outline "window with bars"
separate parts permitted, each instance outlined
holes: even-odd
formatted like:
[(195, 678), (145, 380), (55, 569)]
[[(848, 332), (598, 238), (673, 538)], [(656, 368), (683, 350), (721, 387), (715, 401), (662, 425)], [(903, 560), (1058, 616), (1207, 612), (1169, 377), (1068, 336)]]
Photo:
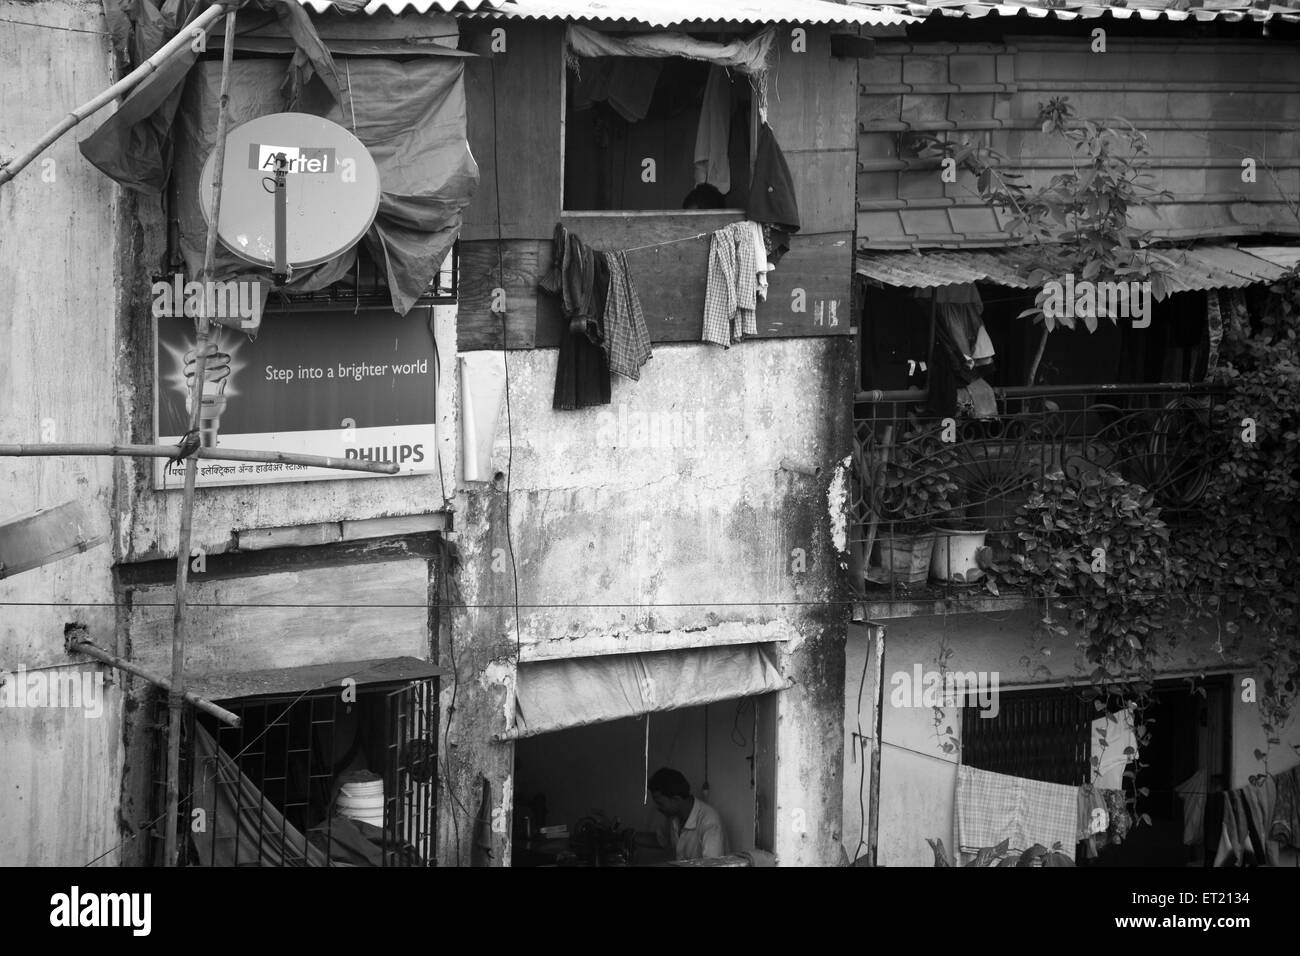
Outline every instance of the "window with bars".
[(1088, 781), (1090, 774), (1090, 730), (1097, 713), (1092, 701), (1084, 699), (1078, 691), (1048, 690), (1002, 695), (997, 716), (989, 718), (986, 711), (973, 707), (963, 708), (962, 741), (962, 762), (979, 769), (1045, 782), (1076, 786)]
[[(436, 678), (398, 683), (359, 685), (352, 700), (335, 688), (298, 695), (272, 695), (223, 701), (221, 705), (241, 718), (241, 727), (232, 728), (206, 715), (187, 712), (180, 810), (185, 864), (204, 866), (436, 866), (437, 714), (438, 683)], [(166, 700), (161, 694), (159, 756), (165, 762)], [(155, 860), (163, 841), (156, 839)]]

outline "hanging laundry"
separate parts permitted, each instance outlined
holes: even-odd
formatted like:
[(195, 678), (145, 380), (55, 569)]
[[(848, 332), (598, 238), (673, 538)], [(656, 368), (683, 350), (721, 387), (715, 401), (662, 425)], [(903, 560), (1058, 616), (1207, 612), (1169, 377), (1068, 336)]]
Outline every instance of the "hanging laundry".
[(1222, 825), (1214, 861), (1214, 867), (1240, 865), (1242, 852), (1236, 818), (1236, 807), (1230, 792), (1224, 792), (1223, 797)]
[(1112, 845), (1122, 844), (1132, 824), (1132, 818), (1129, 812), (1124, 794), (1121, 790), (1101, 790), (1108, 817), (1107, 844)]
[(731, 82), (724, 67), (713, 65), (709, 70), (703, 96), (694, 149), (694, 180), (696, 184), (709, 183), (725, 195), (731, 190), (731, 172), (729, 150), (732, 105)]
[(1300, 764), (1288, 770), (1274, 776), (1276, 796), (1270, 826), (1270, 837), (1284, 846), (1300, 849)]
[(1218, 365), (1219, 353), (1224, 331), (1223, 309), (1217, 290), (1209, 290), (1206, 297), (1207, 307), (1206, 321), (1208, 332), (1208, 343), (1207, 364), (1204, 379), (1208, 381)]
[(1183, 844), (1194, 845), (1202, 842), (1207, 798), (1207, 773), (1203, 767), (1186, 781), (1175, 788), (1182, 798), (1184, 813), (1184, 823)]
[(709, 265), (701, 340), (721, 345), (726, 348), (746, 335), (757, 335), (757, 326), (755, 313), (757, 286), (756, 255), (752, 229), (747, 221), (730, 224), (714, 232), (711, 239)]
[(1083, 842), (1085, 855), (1089, 859), (1095, 859), (1098, 854), (1098, 837), (1102, 846), (1106, 845), (1106, 832), (1109, 827), (1109, 816), (1103, 794), (1090, 784), (1083, 784), (1078, 789), (1078, 809), (1077, 842)]
[(664, 62), (656, 58), (602, 57), (582, 60), (574, 88), (573, 109), (578, 110), (590, 108), (594, 102), (605, 102), (626, 121), (630, 123), (642, 121), (648, 113)]
[(991, 386), (982, 379), (976, 378), (966, 388), (972, 405), (974, 417), (978, 419), (989, 419), (997, 417), (997, 407), (996, 396)]
[(788, 250), (790, 236), (799, 230), (801, 224), (792, 176), (770, 126), (763, 121), (758, 133), (747, 218), (763, 224), (766, 256), (774, 266)]
[(611, 387), (608, 363), (603, 344), (605, 301), (609, 285), (609, 271), (607, 258), (591, 249), (561, 224), (557, 224), (553, 239), (553, 261), (551, 270), (539, 283), (539, 288), (561, 297), (562, 313), (570, 324), (561, 339), (553, 404), (554, 409), (567, 410), (610, 403)]
[(916, 291), (916, 296), (927, 299), (932, 295), (937, 308), (938, 320), (947, 325), (951, 338), (959, 350), (968, 369), (976, 369), (991, 365), (997, 354), (982, 321), (982, 302), (975, 284), (969, 283)]
[(753, 235), (756, 263), (757, 284), (756, 295), (758, 301), (766, 301), (768, 292), (768, 282), (767, 273), (774, 270), (774, 266), (768, 261), (763, 238), (762, 228), (759, 223), (748, 221)]
[(610, 279), (604, 319), (604, 343), (610, 371), (639, 381), (640, 369), (652, 356), (650, 341), (639, 297), (634, 286), (624, 253), (620, 251), (606, 256)]
[(1119, 790), (1123, 788), (1123, 774), (1128, 763), (1138, 759), (1137, 741), (1130, 709), (1126, 709), (1092, 721), (1092, 733), (1091, 756), (1099, 759), (1099, 766), (1094, 765), (1093, 784), (1104, 790)]
[(1078, 828), (1079, 794), (1077, 787), (1035, 781), (959, 765), (956, 798), (958, 823), (958, 843), (960, 851), (972, 853), (983, 847), (995, 846), (1006, 838), (1010, 851), (1023, 851), (1036, 844), (1041, 844), (1050, 850), (1057, 849), (1073, 861)]

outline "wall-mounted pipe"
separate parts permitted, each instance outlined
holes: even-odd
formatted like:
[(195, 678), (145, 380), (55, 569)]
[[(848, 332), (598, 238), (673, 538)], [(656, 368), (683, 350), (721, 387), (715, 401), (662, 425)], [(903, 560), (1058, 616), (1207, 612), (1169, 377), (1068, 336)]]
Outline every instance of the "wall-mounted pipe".
[[(169, 692), (171, 688), (170, 681), (106, 651), (84, 638), (69, 640), (68, 651), (75, 653), (79, 653), (110, 666), (139, 677)], [(182, 695), (184, 699), (199, 709), (236, 728), (241, 725), (241, 719), (231, 712), (191, 692), (184, 691)]]
[(784, 457), (780, 460), (779, 469), (815, 478), (821, 477), (822, 469), (820, 466), (810, 466), (799, 463)]

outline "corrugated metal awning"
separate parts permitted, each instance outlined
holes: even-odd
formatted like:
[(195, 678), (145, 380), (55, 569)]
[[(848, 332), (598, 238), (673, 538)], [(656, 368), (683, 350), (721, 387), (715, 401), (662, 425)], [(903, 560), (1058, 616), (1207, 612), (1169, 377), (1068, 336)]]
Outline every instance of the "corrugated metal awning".
[(445, 669), (413, 657), (397, 657), (351, 662), (345, 662), (256, 671), (194, 675), (186, 676), (186, 690), (212, 701), (224, 701), (238, 698), (279, 694), (292, 694), (342, 687), (344, 679), (351, 679), (357, 685), (421, 680), (442, 674)]
[(1178, 0), (1130, 0), (1123, 6), (1100, 3), (1095, 0), (1032, 0), (1028, 2), (1003, 3), (992, 0), (877, 0), (876, 5), (923, 17), (953, 17), (975, 19), (991, 16), (1009, 17), (1024, 16), (1037, 19), (1051, 18), (1061, 21), (1100, 19), (1108, 16), (1116, 20), (1138, 19), (1144, 21), (1164, 20), (1170, 22), (1249, 21), (1264, 23), (1276, 18), (1288, 22), (1300, 22), (1300, 4), (1295, 0), (1267, 3), (1256, 0), (1202, 0), (1193, 4)]
[(829, 2), (825, 0), (503, 0), (491, 11), (481, 11), (477, 16), (502, 17), (543, 20), (606, 21), (634, 23), (656, 28), (695, 23), (735, 23), (761, 25), (771, 23), (891, 25), (921, 22), (921, 18), (898, 9)]
[(346, 13), (362, 10), (368, 15), (379, 13), (401, 14), (406, 13), (435, 14), (469, 13), (489, 10), (502, 5), (502, 0), (299, 0), (300, 4), (317, 13), (324, 13), (334, 9)]
[[(1024, 275), (1031, 261), (1041, 261), (1036, 250), (1024, 246), (986, 250), (947, 250), (858, 253), (856, 269), (858, 274), (884, 285), (909, 288), (929, 288), (976, 282), (987, 282), (1025, 290), (1031, 287)], [(1170, 293), (1221, 288), (1241, 288), (1258, 283), (1276, 281), (1286, 270), (1288, 250), (1292, 263), (1300, 254), (1300, 247), (1261, 247), (1257, 250), (1222, 244), (1209, 244), (1185, 250), (1159, 250), (1160, 254), (1173, 261), (1176, 267), (1165, 278)]]

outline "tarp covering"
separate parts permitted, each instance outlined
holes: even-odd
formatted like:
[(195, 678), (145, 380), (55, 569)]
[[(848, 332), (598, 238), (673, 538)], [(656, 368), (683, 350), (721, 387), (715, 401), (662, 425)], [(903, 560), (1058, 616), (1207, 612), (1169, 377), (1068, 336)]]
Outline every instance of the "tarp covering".
[(326, 855), (305, 838), (239, 768), (234, 759), (219, 748), (210, 733), (195, 723), (193, 788), (190, 809), (203, 809), (205, 828), (192, 834), (193, 844), (202, 866), (259, 866), (276, 867), (329, 865)]
[[(191, 44), (167, 60), (128, 94), (115, 113), (80, 144), (81, 153), (97, 168), (124, 186), (144, 192), (161, 192), (169, 177), (171, 162), (171, 127), (180, 101), (183, 82), (201, 55)], [(298, 48), (286, 71), (280, 70), (286, 89), (286, 99), (291, 105), (299, 102), (313, 83), (337, 101), (341, 87), (332, 57), (319, 38), (306, 11), (294, 0), (244, 0), (239, 11), (239, 22), (246, 27), (279, 19)], [(195, 0), (165, 0), (156, 6), (151, 0), (105, 0), (105, 15), (116, 47), (135, 67), (148, 59), (209, 5)]]
[[(435, 278), (461, 226), (461, 214), (477, 187), (480, 174), (467, 142), (463, 64), (457, 59), (421, 58), (405, 62), (360, 57), (347, 61), (342, 104), (314, 101), (304, 110), (336, 122), (353, 132), (369, 150), (378, 167), (382, 191), (377, 218), (364, 239), (375, 261), (385, 270), (394, 310), (404, 315)], [(177, 128), (176, 162), (180, 248), (189, 274), (197, 276), (202, 268), (207, 225), (200, 210), (199, 182), (203, 164), (214, 145), (221, 70), (219, 63), (202, 63), (191, 74)], [(229, 109), (231, 126), (284, 109), (278, 81), (283, 72), (282, 61), (271, 59), (237, 60), (232, 66)], [(343, 277), (355, 262), (355, 249), (318, 266), (295, 271), (287, 291), (306, 292), (322, 289)], [(214, 264), (214, 279), (269, 275), (219, 247)]]
[[(277, 20), (296, 45), (293, 59), (237, 60), (231, 67), (230, 126), (274, 112), (299, 111), (325, 117), (349, 129), (366, 145), (378, 165), (382, 192), (377, 218), (364, 240), (377, 263), (385, 270), (394, 310), (404, 315), (435, 278), (461, 224), (461, 213), (477, 188), (479, 173), (467, 141), (462, 60), (451, 57), (423, 57), (402, 62), (367, 57), (350, 59), (338, 67), (304, 8), (294, 0), (246, 0), (239, 13), (240, 30)], [(103, 172), (127, 187), (148, 192), (161, 192), (175, 169), (179, 198), (180, 246), (188, 274), (197, 278), (202, 270), (206, 230), (196, 190), (202, 167), (214, 145), (221, 64), (197, 61), (198, 54), (188, 47), (140, 84), (105, 123), (81, 144), (83, 155)], [(167, 0), (158, 8), (148, 0), (109, 0), (105, 10), (116, 41), (138, 63), (156, 51), (204, 6), (191, 0)], [(296, 272), (287, 289), (291, 292), (317, 291), (341, 279), (356, 261), (354, 249), (324, 264)], [(270, 275), (219, 247), (212, 278), (252, 280)], [(395, 44), (394, 55), (407, 52)]]
[(502, 738), (511, 739), (654, 712), (677, 709), (782, 690), (792, 685), (778, 670), (772, 645), (755, 644), (527, 663), (520, 665), (516, 695), (516, 723)]
[(677, 56), (735, 69), (743, 73), (752, 74), (765, 72), (775, 32), (775, 27), (769, 27), (746, 39), (737, 39), (724, 43), (697, 40), (684, 34), (672, 33), (620, 36), (605, 34), (571, 23), (565, 31), (570, 63), (576, 57), (622, 56), (657, 57)]

